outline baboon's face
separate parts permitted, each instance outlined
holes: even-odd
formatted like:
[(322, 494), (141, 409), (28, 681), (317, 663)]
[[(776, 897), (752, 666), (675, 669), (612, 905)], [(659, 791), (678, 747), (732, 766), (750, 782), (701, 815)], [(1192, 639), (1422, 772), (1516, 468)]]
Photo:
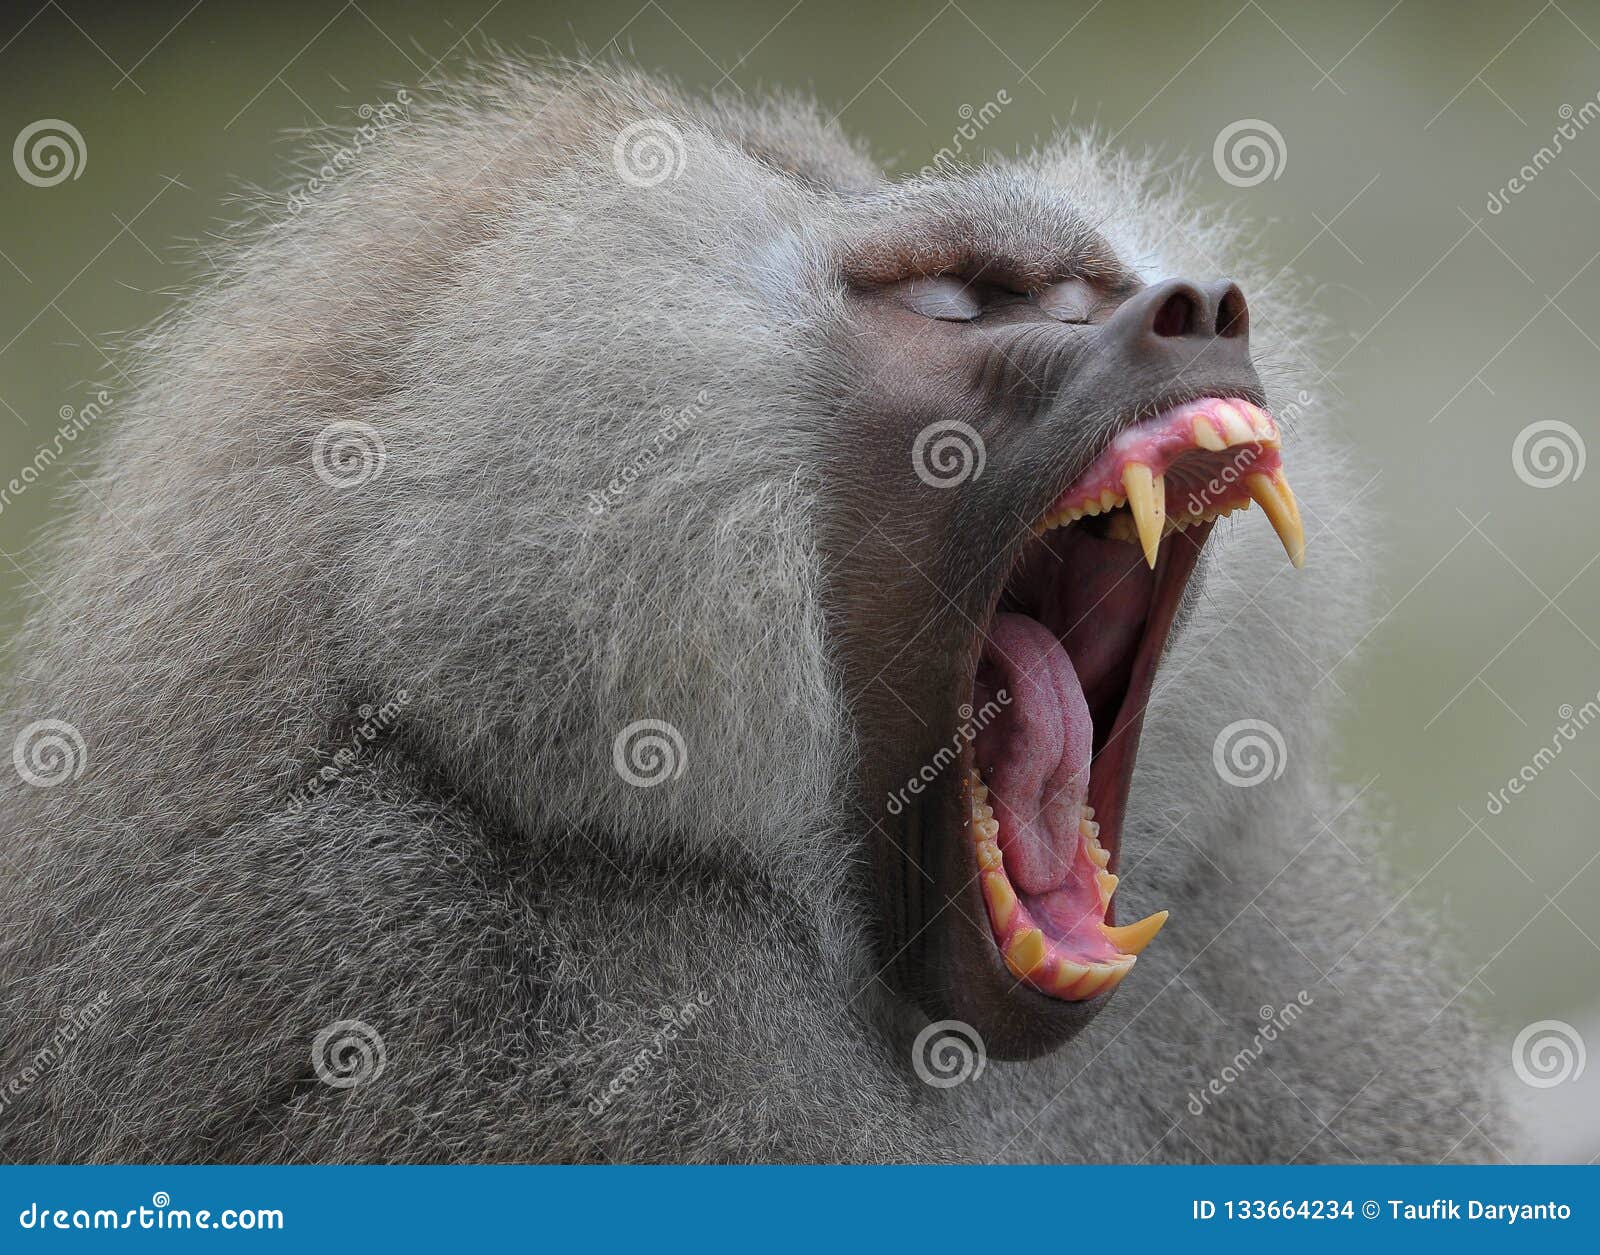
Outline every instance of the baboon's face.
[(1297, 509), (1282, 472), (1278, 434), (1250, 356), (1247, 298), (1228, 280), (1141, 282), (1101, 256), (1039, 280), (1016, 281), (1020, 267), (996, 257), (940, 274), (916, 268), (850, 287), (849, 353), (855, 376), (847, 451), (832, 474), (850, 489), (835, 523), (836, 585), (845, 604), (848, 682), (865, 737), (866, 785), (881, 892), (884, 958), (900, 989), (932, 1015), (971, 1022), (999, 1057), (1029, 1056), (1055, 1047), (1090, 1019), (1163, 925), (1167, 913), (1113, 926), (1121, 833), (1146, 706), (1186, 587), (1216, 518), (1259, 503), (1297, 565), (1303, 545)]

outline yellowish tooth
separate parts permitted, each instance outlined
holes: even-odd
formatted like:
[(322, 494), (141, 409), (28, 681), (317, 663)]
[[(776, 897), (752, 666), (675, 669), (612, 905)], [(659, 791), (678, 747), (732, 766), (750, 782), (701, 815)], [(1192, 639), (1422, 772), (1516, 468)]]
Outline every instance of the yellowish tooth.
[(1109, 902), (1116, 889), (1120, 879), (1114, 874), (1102, 870), (1096, 873), (1096, 881), (1102, 906)]
[(1118, 502), (1117, 494), (1111, 489), (1107, 489), (1103, 491), (1099, 502), (1102, 510), (1108, 510), (1114, 507)]
[(970, 775), (970, 787), (973, 805), (980, 806), (986, 804), (988, 795), (988, 789), (975, 772)]
[(1093, 807), (1085, 805), (1081, 809), (1081, 814), (1083, 818), (1093, 820), (1095, 815), (1095, 811)]
[(1098, 840), (1100, 826), (1086, 815), (1080, 816), (1080, 834)]
[(1275, 480), (1262, 472), (1246, 476), (1245, 487), (1252, 499), (1261, 505), (1285, 549), (1292, 564), (1298, 569), (1304, 561), (1304, 532), (1297, 511), (1281, 493)]
[(997, 839), (999, 827), (997, 821), (991, 817), (977, 820), (975, 826), (976, 830), (982, 839), (993, 841)]
[(1202, 414), (1195, 418), (1193, 426), (1193, 436), (1199, 447), (1208, 451), (1219, 452), (1227, 448), (1226, 443), (1206, 416)]
[(1054, 992), (1059, 995), (1067, 993), (1072, 987), (1082, 981), (1089, 974), (1089, 969), (1085, 966), (1062, 960), (1058, 964), (1053, 986)]
[(1301, 521), (1301, 516), (1296, 499), (1289, 485), (1285, 474), (1280, 467), (1275, 478), (1275, 482), (1280, 494), (1284, 498), (1297, 522)]
[(1133, 515), (1147, 563), (1153, 569), (1156, 565), (1164, 518), (1164, 480), (1154, 477), (1149, 466), (1141, 463), (1128, 463), (1123, 470), (1123, 481), (1130, 511)]
[(983, 840), (978, 843), (978, 861), (981, 870), (987, 872), (1000, 872), (1003, 867), (1003, 857), (997, 845), (991, 840)]
[(1138, 922), (1121, 926), (1113, 926), (1102, 923), (1101, 928), (1106, 937), (1124, 954), (1137, 955), (1154, 939), (1168, 919), (1169, 911), (1163, 910), (1153, 914)]
[(1105, 964), (1096, 964), (1089, 968), (1084, 977), (1074, 985), (1070, 991), (1070, 996), (1075, 999), (1085, 999), (1102, 992), (1107, 988), (1115, 985), (1125, 970)]
[(1022, 931), (1012, 938), (1006, 949), (1005, 956), (1013, 972), (1020, 976), (1028, 976), (1044, 962), (1046, 949), (1042, 933), (1038, 928), (1029, 928)]
[(1252, 442), (1255, 438), (1255, 434), (1250, 424), (1231, 404), (1219, 403), (1212, 408), (1219, 420), (1228, 446)]
[(1016, 896), (1003, 872), (998, 870), (985, 871), (982, 876), (982, 887), (994, 927), (1001, 932), (1009, 926), (1018, 904)]
[(1071, 991), (1074, 998), (1082, 998), (1107, 993), (1116, 987), (1131, 968), (1135, 960), (1131, 956), (1124, 961), (1111, 964), (1096, 964), (1084, 979)]
[(1099, 868), (1103, 869), (1108, 866), (1110, 856), (1108, 851), (1096, 841), (1090, 841), (1086, 847), (1090, 858)]

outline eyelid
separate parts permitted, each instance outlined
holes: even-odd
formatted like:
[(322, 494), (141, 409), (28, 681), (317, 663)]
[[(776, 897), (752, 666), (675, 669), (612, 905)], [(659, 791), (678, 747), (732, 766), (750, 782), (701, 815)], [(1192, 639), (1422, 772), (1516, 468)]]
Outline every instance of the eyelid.
[(912, 310), (927, 317), (945, 321), (973, 321), (980, 315), (983, 307), (979, 296), (968, 283), (954, 276), (944, 275), (911, 279), (892, 286), (891, 290), (898, 300)]
[(1062, 322), (1083, 323), (1090, 321), (1091, 317), (1102, 301), (1102, 294), (1085, 279), (1073, 278), (1049, 286), (1038, 293), (1036, 299), (1039, 306), (1046, 314)]

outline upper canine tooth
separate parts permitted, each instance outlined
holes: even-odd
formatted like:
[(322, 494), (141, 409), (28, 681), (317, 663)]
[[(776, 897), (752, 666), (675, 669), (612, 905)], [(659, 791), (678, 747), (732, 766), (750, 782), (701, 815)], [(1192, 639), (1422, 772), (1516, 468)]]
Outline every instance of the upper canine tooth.
[(1280, 474), (1275, 478), (1259, 472), (1246, 477), (1245, 486), (1252, 499), (1261, 505), (1295, 568), (1303, 566), (1305, 545), (1303, 527), (1291, 495), (1280, 492), (1279, 483), (1287, 489), (1287, 483)]
[(1165, 515), (1165, 486), (1163, 477), (1154, 477), (1149, 466), (1132, 461), (1123, 468), (1122, 478), (1130, 511), (1134, 517), (1146, 561), (1151, 568), (1155, 568)]
[(1170, 912), (1161, 910), (1135, 923), (1121, 926), (1101, 925), (1103, 934), (1124, 954), (1138, 955), (1159, 932), (1167, 920)]

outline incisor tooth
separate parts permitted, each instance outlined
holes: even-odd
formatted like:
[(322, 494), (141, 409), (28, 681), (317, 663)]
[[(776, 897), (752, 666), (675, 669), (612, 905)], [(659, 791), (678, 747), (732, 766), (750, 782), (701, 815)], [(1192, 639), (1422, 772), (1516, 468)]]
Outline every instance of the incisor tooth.
[(1153, 569), (1156, 565), (1158, 551), (1164, 523), (1164, 479), (1153, 477), (1150, 467), (1141, 463), (1130, 463), (1124, 467), (1122, 478), (1127, 495), (1128, 507), (1134, 518), (1147, 563)]
[(1304, 536), (1303, 527), (1291, 495), (1286, 497), (1279, 489), (1279, 482), (1286, 490), (1287, 482), (1279, 474), (1277, 481), (1260, 472), (1245, 477), (1245, 486), (1252, 499), (1262, 507), (1285, 549), (1292, 564), (1298, 569), (1304, 563)]
[(1256, 438), (1250, 424), (1232, 405), (1220, 404), (1214, 408), (1229, 446), (1251, 442)]
[(1168, 911), (1162, 910), (1135, 923), (1121, 926), (1101, 925), (1103, 933), (1121, 953), (1138, 955), (1159, 932), (1169, 917)]
[(1193, 428), (1195, 442), (1204, 450), (1215, 452), (1223, 451), (1226, 447), (1226, 443), (1206, 415), (1202, 414), (1195, 417)]

